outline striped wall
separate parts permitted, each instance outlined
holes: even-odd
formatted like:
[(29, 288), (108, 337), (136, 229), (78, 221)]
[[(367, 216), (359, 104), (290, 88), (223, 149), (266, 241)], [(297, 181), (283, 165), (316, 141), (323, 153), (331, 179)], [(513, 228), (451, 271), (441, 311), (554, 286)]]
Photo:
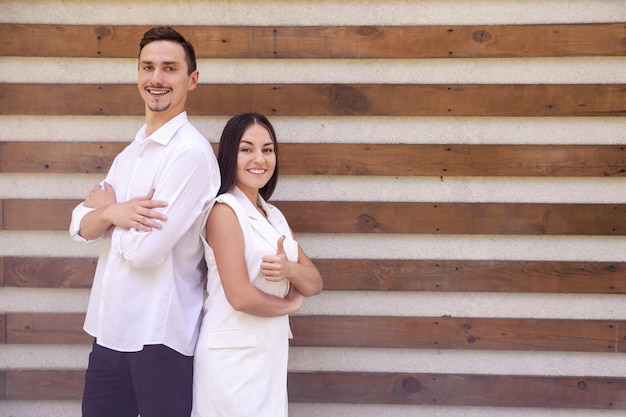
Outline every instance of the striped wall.
[(619, 416), (626, 410), (626, 134), (626, 1), (367, 1), (106, 1), (0, 1), (0, 416), (79, 416), (83, 373), (90, 347), (81, 327), (98, 248), (70, 242), (67, 232), (70, 210), (104, 174), (114, 155), (131, 139), (142, 122), (142, 107), (135, 89), (137, 41), (146, 28), (159, 24), (175, 25), (197, 46), (201, 87), (192, 93), (189, 108), (191, 120), (215, 144), (228, 117), (238, 111), (259, 110), (272, 118), (282, 145), (284, 175), (273, 198), (286, 214), (305, 249), (324, 274), (325, 292), (308, 300), (292, 321), (294, 333), (289, 369), (290, 413), (294, 417), (499, 416)]

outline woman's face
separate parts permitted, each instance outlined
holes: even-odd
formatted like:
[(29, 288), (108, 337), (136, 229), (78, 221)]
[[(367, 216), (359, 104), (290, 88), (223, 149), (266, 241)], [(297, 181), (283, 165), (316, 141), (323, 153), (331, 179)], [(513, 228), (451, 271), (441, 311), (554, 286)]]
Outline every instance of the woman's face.
[(238, 154), (236, 178), (236, 186), (245, 192), (247, 191), (257, 193), (259, 189), (266, 185), (272, 176), (276, 166), (276, 159), (275, 146), (269, 133), (263, 125), (255, 124), (249, 127), (244, 133), (240, 141)]

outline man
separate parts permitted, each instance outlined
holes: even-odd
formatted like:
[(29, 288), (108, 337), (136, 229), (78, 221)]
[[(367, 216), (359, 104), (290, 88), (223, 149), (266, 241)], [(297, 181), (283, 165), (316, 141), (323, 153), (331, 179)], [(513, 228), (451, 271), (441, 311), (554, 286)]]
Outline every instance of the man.
[(215, 196), (220, 184), (218, 165), (210, 144), (188, 121), (185, 106), (187, 94), (198, 86), (198, 74), (194, 49), (178, 32), (168, 26), (148, 30), (140, 43), (138, 78), (139, 92), (145, 103), (145, 124), (136, 135), (135, 140), (116, 157), (105, 180), (91, 191), (86, 199), (73, 210), (70, 233), (73, 239), (86, 242), (103, 240), (84, 326), (85, 331), (95, 338), (87, 369), (82, 408), (84, 417), (189, 417), (191, 409), (193, 354), (197, 338), (203, 300), (202, 276), (204, 272), (203, 251), (200, 236), (207, 204)]

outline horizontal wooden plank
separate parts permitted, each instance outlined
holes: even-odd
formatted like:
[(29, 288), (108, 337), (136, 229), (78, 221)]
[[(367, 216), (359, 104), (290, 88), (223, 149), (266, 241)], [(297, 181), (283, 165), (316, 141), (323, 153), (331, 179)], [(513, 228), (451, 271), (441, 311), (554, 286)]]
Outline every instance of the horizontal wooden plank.
[(9, 287), (32, 288), (91, 288), (98, 258), (68, 258), (46, 257), (7, 257), (0, 259), (0, 264), (4, 263), (5, 286)]
[[(290, 320), (294, 337), (291, 342), (292, 346), (429, 349), (505, 350), (528, 351), (553, 351), (619, 353), (626, 352), (626, 334), (626, 321), (610, 320), (542, 319), (510, 318), (414, 317), (328, 316), (293, 316)], [(6, 314), (6, 343), (17, 344), (90, 344), (92, 339), (82, 329), (84, 314)]]
[(3, 200), (3, 212), (4, 222), (3, 226), (4, 230), (68, 230), (71, 219), (71, 213), (73, 209), (79, 202), (78, 200)]
[(6, 371), (2, 369), (0, 369), (0, 401), (6, 400)]
[[(565, 377), (545, 376), (520, 376), (464, 374), (349, 372), (289, 372), (288, 377), (289, 402), (295, 403), (400, 404), (438, 406), (527, 407), (578, 409), (626, 409), (626, 378), (576, 376)], [(85, 370), (6, 370), (7, 400), (79, 400), (82, 395)]]
[(540, 293), (596, 293), (619, 294), (626, 293), (626, 263), (596, 262), (520, 261), (470, 260), (338, 259), (313, 259), (324, 280), (324, 290), (361, 291), (428, 291)]
[[(198, 58), (247, 58), (268, 59), (273, 58), (312, 59), (462, 58), (527, 57), (608, 56), (625, 56), (626, 50), (623, 40), (626, 36), (626, 25), (622, 23), (597, 23), (591, 24), (479, 25), (381, 26), (182, 26), (176, 28), (194, 44)], [(138, 53), (140, 40), (147, 26), (13, 24), (4, 22), (0, 28), (5, 35), (0, 42), (0, 56), (88, 57), (135, 58)]]
[(6, 343), (19, 344), (89, 344), (93, 342), (93, 338), (83, 331), (84, 314), (6, 314)]
[(5, 371), (6, 377), (6, 399), (14, 401), (55, 400), (78, 400), (82, 399), (85, 376), (85, 370), (70, 370), (57, 369), (53, 370), (9, 370)]
[(0, 314), (0, 344), (2, 344), (6, 343), (6, 315), (4, 314)]
[[(481, 260), (334, 259), (312, 259), (324, 278), (324, 291), (434, 291), (475, 292), (619, 294), (626, 294), (626, 263), (614, 262), (507, 261)], [(0, 258), (0, 265), (4, 263), (5, 286), (10, 287), (35, 288), (90, 288), (95, 271), (96, 258), (12, 257)]]
[[(294, 231), (310, 233), (402, 233), (425, 234), (510, 234), (533, 235), (589, 235), (622, 236), (626, 234), (626, 205), (615, 204), (471, 203), (422, 203), (388, 202), (281, 201), (273, 203), (283, 211)], [(11, 199), (3, 201), (4, 230), (68, 230), (72, 208), (80, 201), (68, 200)]]
[(291, 318), (291, 325), (294, 336), (292, 342), (293, 346), (338, 347), (360, 347), (426, 349), (508, 350), (523, 351), (618, 352), (626, 352), (626, 345), (621, 342), (626, 340), (626, 321), (506, 318), (420, 317), (325, 316), (296, 316)]
[(310, 202), (288, 201), (274, 202), (284, 213), (295, 231), (311, 233), (403, 233), (426, 234), (491, 234), (532, 235), (626, 235), (626, 206), (609, 204), (585, 204), (471, 203), (336, 202), (314, 201)]
[[(280, 147), (280, 166), (282, 175), (433, 176), (496, 176), (539, 177), (599, 177), (626, 176), (626, 146), (622, 145), (449, 145), (427, 144), (360, 144), (282, 143)], [(115, 156), (128, 144), (124, 142), (0, 142), (0, 173), (107, 173)], [(218, 150), (218, 144), (213, 144), (214, 150)]]
[[(626, 86), (620, 84), (368, 84), (202, 84), (188, 97), (187, 110), (192, 115), (218, 115), (227, 116), (246, 111), (255, 111), (271, 116), (501, 116), (525, 117), (546, 116), (556, 117), (575, 116), (624, 116), (626, 112)], [(0, 84), (0, 114), (9, 115), (144, 115), (144, 108), (135, 84), (10, 84)]]
[(530, 407), (576, 409), (626, 409), (626, 378), (483, 375), (443, 374), (379, 373), (355, 372), (351, 373), (333, 372), (291, 372), (288, 379), (289, 402), (321, 403), (392, 404), (443, 406), (522, 407)]

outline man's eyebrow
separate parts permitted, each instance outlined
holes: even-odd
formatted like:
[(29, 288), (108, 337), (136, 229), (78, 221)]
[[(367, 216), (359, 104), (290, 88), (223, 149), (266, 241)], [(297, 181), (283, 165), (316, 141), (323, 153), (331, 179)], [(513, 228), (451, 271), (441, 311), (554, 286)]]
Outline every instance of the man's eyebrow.
[(181, 65), (181, 63), (177, 61), (165, 61), (157, 63), (154, 62), (149, 60), (143, 60), (139, 63), (146, 65), (144, 64), (156, 65), (154, 64), (171, 65)]

